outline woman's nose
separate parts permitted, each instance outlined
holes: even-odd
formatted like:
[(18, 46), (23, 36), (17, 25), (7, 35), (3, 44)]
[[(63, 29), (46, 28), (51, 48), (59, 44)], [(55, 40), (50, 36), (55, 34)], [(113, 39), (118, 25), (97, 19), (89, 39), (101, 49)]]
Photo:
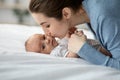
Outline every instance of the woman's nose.
[(51, 34), (49, 30), (50, 29), (47, 29), (43, 27), (42, 28), (43, 30), (46, 35), (50, 35)]
[(48, 30), (45, 34), (48, 36), (51, 36), (51, 34)]

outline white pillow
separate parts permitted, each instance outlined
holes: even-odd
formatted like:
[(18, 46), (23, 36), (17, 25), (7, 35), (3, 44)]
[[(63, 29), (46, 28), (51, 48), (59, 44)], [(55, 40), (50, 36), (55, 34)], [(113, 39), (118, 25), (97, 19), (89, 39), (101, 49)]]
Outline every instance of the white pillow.
[(21, 25), (17, 25), (13, 24), (15, 25), (11, 24), (0, 24), (0, 50), (9, 51), (25, 51), (24, 42), (25, 44), (25, 42), (28, 38), (30, 36), (33, 34), (38, 33), (43, 33), (42, 29), (40, 28), (42, 27), (36, 26), (29, 26)]

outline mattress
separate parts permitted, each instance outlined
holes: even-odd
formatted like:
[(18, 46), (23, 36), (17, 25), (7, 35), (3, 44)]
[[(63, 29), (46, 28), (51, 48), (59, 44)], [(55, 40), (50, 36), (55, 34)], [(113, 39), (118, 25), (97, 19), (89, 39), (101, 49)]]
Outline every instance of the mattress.
[[(120, 80), (120, 71), (109, 67), (94, 65), (80, 58), (68, 58), (56, 57), (44, 54), (40, 54), (32, 52), (27, 52), (26, 53), (24, 44), (27, 39), (33, 34), (38, 33), (44, 33), (41, 28), (40, 26), (30, 26), (14, 24), (0, 24), (0, 80)], [(90, 30), (82, 29), (84, 32), (88, 37), (93, 39), (94, 37)]]

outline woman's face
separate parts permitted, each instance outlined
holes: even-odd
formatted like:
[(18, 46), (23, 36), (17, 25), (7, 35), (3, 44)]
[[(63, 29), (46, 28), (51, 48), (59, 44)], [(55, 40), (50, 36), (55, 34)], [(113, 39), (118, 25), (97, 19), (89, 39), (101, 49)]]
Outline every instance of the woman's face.
[(32, 13), (33, 18), (35, 19), (37, 23), (41, 25), (45, 33), (46, 34), (50, 35), (54, 37), (62, 38), (66, 36), (64, 35), (66, 35), (68, 31), (71, 26), (67, 21), (68, 20), (63, 19), (59, 21), (57, 19), (53, 18), (51, 18), (47, 17), (40, 13)]

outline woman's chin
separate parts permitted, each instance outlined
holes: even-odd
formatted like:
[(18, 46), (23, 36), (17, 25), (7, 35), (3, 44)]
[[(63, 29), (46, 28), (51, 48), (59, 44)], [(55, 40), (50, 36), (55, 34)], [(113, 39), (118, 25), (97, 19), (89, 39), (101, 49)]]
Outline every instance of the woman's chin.
[(62, 35), (64, 36), (59, 36), (59, 39), (61, 39), (65, 37), (67, 35)]

